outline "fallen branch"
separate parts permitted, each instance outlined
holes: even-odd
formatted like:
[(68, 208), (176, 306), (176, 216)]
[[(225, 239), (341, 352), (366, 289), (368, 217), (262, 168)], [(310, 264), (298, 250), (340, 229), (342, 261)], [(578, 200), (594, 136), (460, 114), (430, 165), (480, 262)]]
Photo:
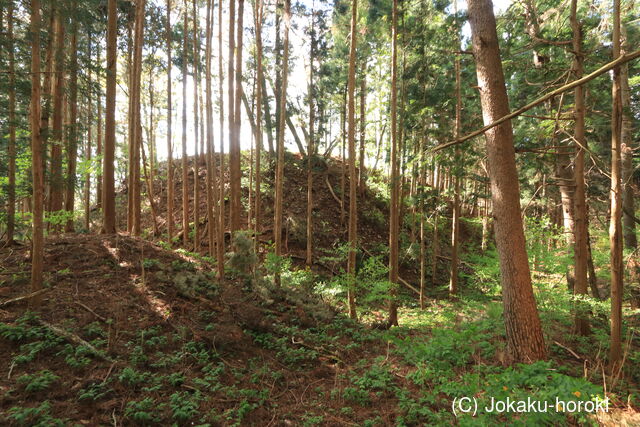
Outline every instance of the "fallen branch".
[(81, 345), (87, 348), (93, 354), (99, 358), (109, 362), (114, 363), (112, 359), (89, 343), (78, 336), (74, 334), (56, 326), (41, 320), (39, 320), (39, 324), (49, 329), (56, 334), (76, 344)]
[(342, 202), (341, 201), (336, 195), (329, 181), (329, 176), (327, 175), (329, 174), (325, 175), (325, 181), (330, 192), (333, 197), (337, 202), (338, 204), (342, 206)]
[(494, 122), (487, 125), (458, 139), (445, 143), (439, 145), (429, 150), (429, 154), (449, 147), (455, 145), (459, 144), (482, 134), (491, 129), (520, 115), (538, 105), (562, 93), (583, 85), (588, 82), (616, 67), (640, 57), (640, 49), (625, 55), (622, 55), (615, 60), (604, 65), (595, 71), (581, 78), (552, 91), (548, 93), (515, 111), (502, 117)]
[(98, 314), (93, 310), (89, 307), (82, 303), (78, 301), (75, 301), (75, 303), (86, 310), (92, 314), (97, 318), (103, 322), (106, 323), (109, 321), (106, 318)]
[(585, 359), (581, 357), (574, 352), (574, 351), (558, 342), (559, 341), (554, 341), (554, 345), (555, 344), (564, 349), (574, 356), (576, 358), (579, 360), (583, 360)]
[(28, 299), (30, 299), (36, 296), (49, 292), (52, 288), (44, 288), (29, 294), (11, 299), (4, 302), (0, 304), (0, 307), (4, 307), (13, 303)]

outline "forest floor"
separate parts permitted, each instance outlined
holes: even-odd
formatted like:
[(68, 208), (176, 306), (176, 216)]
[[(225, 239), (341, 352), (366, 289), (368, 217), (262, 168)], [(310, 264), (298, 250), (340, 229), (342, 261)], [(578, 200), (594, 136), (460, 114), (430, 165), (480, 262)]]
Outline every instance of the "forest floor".
[[(374, 327), (384, 316), (384, 299), (366, 299), (376, 288), (362, 289), (360, 324), (344, 317), (344, 294), (335, 283), (330, 260), (313, 274), (293, 266), (283, 274), (283, 288), (273, 287), (269, 270), (259, 266), (253, 274), (231, 273), (223, 284), (215, 279), (210, 258), (143, 238), (121, 235), (67, 234), (46, 239), (45, 262), (46, 291), (38, 315), (29, 311), (25, 300), (10, 301), (27, 293), (30, 274), (29, 252), (25, 246), (0, 249), (0, 360), (6, 361), (0, 374), (0, 423), (11, 425), (238, 425), (369, 425), (640, 425), (638, 394), (638, 349), (634, 344), (626, 355), (627, 367), (623, 376), (604, 378), (608, 334), (605, 302), (593, 304), (592, 336), (579, 338), (572, 334), (572, 303), (557, 267), (557, 253), (540, 250), (535, 257), (534, 282), (550, 360), (527, 365), (508, 366), (495, 251), (478, 254), (473, 221), (464, 221), (466, 239), (461, 276), (461, 296), (448, 300), (442, 286), (430, 288), (427, 306), (421, 311), (411, 291), (401, 294), (400, 327), (385, 330)], [(610, 400), (609, 412), (594, 414), (556, 412), (554, 407), (545, 413), (497, 414), (481, 410), (492, 398), (584, 402), (606, 395)], [(343, 237), (329, 231), (339, 223), (335, 200), (323, 180), (318, 180), (318, 220), (327, 222), (318, 246), (328, 258)], [(300, 166), (286, 173), (301, 175), (289, 181), (287, 212), (294, 222), (305, 214), (295, 206), (305, 190)], [(385, 243), (384, 220), (374, 213), (370, 222), (363, 218), (363, 228), (370, 250)], [(452, 402), (462, 397), (477, 398), (481, 407), (476, 416), (452, 412)], [(630, 335), (640, 323), (638, 313), (624, 308)], [(377, 195), (362, 203), (363, 208), (383, 210), (385, 200)], [(414, 284), (415, 270), (408, 261), (401, 272)], [(290, 251), (295, 254), (304, 247), (292, 232)], [(329, 179), (336, 183), (335, 166), (329, 165)], [(373, 280), (380, 271), (366, 271)]]

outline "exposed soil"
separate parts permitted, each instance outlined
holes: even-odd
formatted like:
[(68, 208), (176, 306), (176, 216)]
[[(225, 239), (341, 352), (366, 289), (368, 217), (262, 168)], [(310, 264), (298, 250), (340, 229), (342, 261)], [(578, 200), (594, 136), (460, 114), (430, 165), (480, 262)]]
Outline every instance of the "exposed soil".
[[(266, 301), (238, 280), (219, 285), (209, 277), (207, 264), (158, 247), (144, 240), (125, 236), (63, 235), (46, 241), (45, 276), (51, 290), (44, 295), (39, 317), (47, 323), (62, 328), (87, 341), (100, 337), (102, 341), (94, 344), (105, 356), (88, 355), (87, 365), (71, 367), (61, 352), (69, 340), (65, 339), (37, 353), (29, 363), (17, 363), (15, 357), (26, 352), (24, 343), (0, 338), (0, 359), (7, 362), (0, 381), (0, 412), (6, 413), (13, 406), (35, 406), (36, 401), (46, 399), (51, 403), (53, 416), (89, 425), (135, 424), (130, 416), (125, 416), (127, 402), (150, 397), (165, 405), (172, 393), (185, 392), (184, 396), (205, 393), (208, 398), (197, 401), (199, 414), (233, 414), (244, 404), (254, 408), (240, 418), (243, 423), (258, 425), (299, 424), (301, 419), (321, 402), (323, 413), (343, 407), (339, 399), (329, 399), (332, 390), (341, 388), (341, 376), (352, 364), (384, 353), (385, 344), (347, 346), (350, 341), (343, 330), (337, 331), (333, 311), (325, 306), (325, 318), (317, 318), (297, 296), (277, 291)], [(1, 252), (2, 280), (0, 290), (4, 301), (25, 294), (28, 288), (29, 266), (28, 251), (24, 248)], [(285, 354), (303, 351), (304, 357), (292, 364), (283, 359), (283, 351), (256, 342), (256, 336), (282, 334), (289, 327), (324, 331), (327, 340), (334, 335), (338, 341), (320, 347), (293, 332), (286, 339)], [(394, 416), (395, 396), (376, 396), (376, 405), (361, 408), (343, 419), (338, 414), (330, 424), (348, 424), (380, 415), (390, 422)], [(119, 378), (126, 367), (148, 372), (155, 377), (183, 374), (184, 380), (174, 385), (163, 383), (161, 390), (143, 389), (142, 384), (133, 387)], [(35, 393), (26, 392), (18, 379), (24, 374), (46, 369), (60, 377), (50, 389)], [(27, 307), (23, 300), (0, 308), (0, 322), (13, 327)], [(212, 391), (198, 383), (203, 367), (213, 365), (223, 367)], [(79, 399), (80, 391), (102, 383), (108, 384), (106, 395), (94, 401)], [(199, 284), (186, 288), (173, 280), (177, 275), (197, 277)], [(172, 417), (167, 406), (155, 409), (168, 421)], [(174, 356), (175, 362), (162, 367), (161, 359)], [(246, 390), (240, 395), (229, 395), (229, 389)], [(144, 354), (133, 360), (137, 344)], [(98, 336), (90, 331), (97, 327), (102, 331)], [(31, 327), (39, 327), (36, 320), (31, 320)], [(148, 342), (140, 331), (148, 331)], [(200, 350), (208, 356), (197, 355)]]

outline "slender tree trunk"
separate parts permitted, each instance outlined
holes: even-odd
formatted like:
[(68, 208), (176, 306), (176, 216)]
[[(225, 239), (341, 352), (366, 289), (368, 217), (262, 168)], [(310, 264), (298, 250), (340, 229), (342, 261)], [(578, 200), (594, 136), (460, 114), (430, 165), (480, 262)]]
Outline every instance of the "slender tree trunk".
[(355, 296), (356, 278), (356, 257), (358, 244), (357, 239), (357, 184), (358, 186), (356, 171), (356, 144), (355, 140), (356, 130), (356, 107), (355, 103), (356, 65), (357, 27), (357, 0), (352, 0), (352, 7), (350, 41), (349, 70), (348, 81), (348, 135), (349, 157), (349, 221), (348, 232), (349, 248), (347, 272), (349, 276), (348, 300), (349, 308), (349, 314), (351, 319), (357, 319)]
[(315, 30), (315, 2), (314, 0), (311, 11), (311, 35), (309, 65), (309, 84), (308, 88), (309, 108), (309, 135), (307, 155), (307, 211), (306, 219), (307, 223), (306, 232), (306, 265), (310, 267), (313, 263), (313, 170), (315, 134), (314, 77), (314, 68), (316, 41)]
[[(91, 69), (88, 70), (88, 83), (89, 87), (87, 91), (87, 139), (85, 149), (85, 158), (88, 164), (91, 165), (92, 155), (93, 129), (93, 105), (92, 88), (93, 82)], [(85, 214), (84, 223), (86, 231), (90, 232), (91, 190), (91, 173), (89, 168), (86, 174), (85, 180), (84, 197), (84, 202)], [(91, 33), (89, 36), (87, 53), (90, 55), (92, 51), (92, 44)]]
[[(611, 333), (609, 361), (612, 372), (616, 372), (620, 365), (622, 354), (621, 332), (622, 320), (623, 276), (622, 207), (621, 158), (622, 128), (622, 100), (620, 66), (613, 69), (613, 83), (612, 92), (613, 100), (612, 113), (611, 168), (611, 195), (610, 225), (609, 232), (611, 252), (610, 266), (611, 270)], [(620, 0), (614, 0), (613, 9), (613, 61), (620, 56)]]
[(205, 66), (205, 109), (206, 131), (206, 164), (207, 170), (206, 183), (208, 238), (208, 253), (211, 258), (215, 257), (215, 249), (217, 233), (216, 205), (217, 201), (217, 190), (215, 171), (213, 143), (213, 112), (211, 71), (212, 67), (211, 61), (212, 53), (212, 33), (213, 19), (212, 0), (207, 0), (206, 33)]
[[(514, 361), (531, 362), (546, 358), (546, 351), (543, 335), (532, 287), (525, 242), (520, 206), (520, 196), (511, 122), (507, 121), (485, 133), (495, 221), (495, 236), (500, 260), (505, 326), (509, 353)], [(468, 11), (471, 27), (473, 50), (476, 62), (476, 68), (484, 121), (486, 125), (509, 113), (509, 107), (501, 61), (494, 14), (490, 0), (468, 0)]]
[[(460, 164), (461, 160), (460, 145), (458, 144), (455, 149), (454, 165), (454, 174), (452, 212), (451, 251), (450, 279), (449, 286), (449, 295), (456, 295), (458, 291), (458, 272), (459, 264), (458, 260), (459, 240), (460, 216), (460, 175), (462, 172)], [(456, 83), (455, 90), (456, 97), (455, 120), (455, 139), (459, 139), (461, 132), (462, 109), (461, 86), (461, 67), (459, 54), (455, 57), (455, 79)], [(456, 50), (461, 49), (460, 44), (459, 26), (456, 23)], [(454, 0), (454, 8), (457, 20), (457, 2)]]
[[(44, 104), (42, 108), (42, 112), (40, 122), (42, 146), (45, 154), (48, 149), (49, 136), (51, 132), (50, 125), (50, 120), (53, 97), (53, 89), (55, 40), (56, 18), (57, 14), (55, 10), (55, 3), (49, 2), (51, 6), (49, 13), (50, 17), (47, 35), (46, 62), (46, 66), (43, 83), (41, 90), (41, 97)], [(49, 206), (50, 192), (50, 182), (45, 182), (45, 192), (44, 200), (45, 206)], [(43, 176), (46, 175), (47, 167), (47, 156), (43, 154), (42, 158), (43, 162)]]
[(400, 181), (398, 160), (397, 123), (397, 52), (398, 48), (397, 35), (397, 30), (398, 0), (393, 0), (391, 35), (392, 43), (391, 84), (391, 109), (390, 113), (391, 127), (391, 174), (390, 178), (391, 192), (389, 224), (390, 225), (389, 236), (389, 247), (390, 251), (389, 260), (389, 279), (391, 286), (389, 305), (389, 311), (388, 326), (398, 326), (397, 297), (397, 291), (399, 272), (398, 273), (399, 265), (398, 259), (399, 255), (399, 201)]
[[(244, 0), (238, 0), (238, 9), (236, 30), (237, 32), (235, 78), (235, 87), (233, 107), (228, 113), (233, 114), (233, 130), (230, 148), (230, 160), (231, 206), (231, 229), (232, 233), (241, 229), (241, 211), (242, 207), (241, 200), (242, 193), (241, 184), (241, 160), (240, 143), (241, 121), (242, 77), (242, 57)], [(229, 68), (230, 73), (234, 71), (233, 68)]]
[(173, 157), (172, 128), (172, 61), (171, 36), (172, 32), (170, 19), (171, 11), (171, 0), (167, 0), (166, 6), (167, 10), (165, 25), (165, 30), (167, 57), (167, 150), (168, 154), (167, 167), (167, 224), (168, 242), (172, 241), (174, 234), (174, 180)]
[(200, 124), (200, 119), (198, 110), (199, 104), (199, 94), (198, 90), (199, 86), (199, 70), (200, 45), (198, 37), (198, 24), (197, 1), (193, 0), (192, 6), (193, 14), (193, 26), (192, 30), (193, 36), (193, 62), (194, 102), (194, 126), (195, 154), (193, 163), (194, 189), (194, 201), (193, 205), (194, 227), (194, 252), (199, 252), (201, 246), (199, 225), (200, 219), (200, 194), (199, 175), (200, 161), (198, 147), (200, 141), (200, 137), (198, 132)]
[[(431, 274), (432, 272), (431, 281), (432, 287), (435, 287), (437, 280), (437, 269), (438, 265), (437, 263), (440, 250), (439, 245), (439, 210), (436, 208), (434, 213), (432, 245)], [(439, 204), (439, 200), (441, 185), (440, 186), (441, 176), (441, 167), (436, 164), (435, 156), (432, 161), (434, 170), (434, 179), (435, 201), (436, 206)]]
[[(224, 264), (225, 242), (224, 238), (225, 224), (225, 188), (224, 165), (224, 91), (223, 87), (224, 83), (222, 48), (222, 30), (223, 16), (222, 1), (219, 1), (218, 6), (218, 79), (219, 85), (218, 89), (219, 93), (219, 132), (220, 148), (218, 172), (219, 182), (219, 207), (218, 228), (217, 226), (218, 233), (216, 251), (217, 249), (217, 260), (218, 280), (224, 280)], [(228, 58), (231, 62), (233, 57)]]
[[(60, 11), (56, 10), (55, 21), (55, 40), (54, 44), (55, 70), (53, 93), (52, 141), (51, 150), (51, 163), (49, 212), (56, 212), (61, 211), (63, 206), (63, 193), (64, 181), (62, 167), (62, 161), (63, 127), (63, 123), (65, 68), (64, 42), (65, 38), (65, 23)], [(61, 230), (60, 225), (55, 224), (51, 227), (53, 232), (58, 232)]]
[(340, 222), (342, 226), (344, 225), (345, 215), (346, 215), (345, 208), (346, 172), (346, 159), (347, 119), (347, 87), (345, 87), (343, 99), (343, 105), (341, 121), (341, 169), (340, 204)]
[(190, 217), (189, 212), (189, 194), (188, 171), (187, 144), (187, 80), (188, 76), (187, 67), (187, 48), (188, 8), (186, 0), (184, 2), (184, 16), (183, 24), (184, 28), (183, 35), (182, 68), (182, 146), (182, 157), (181, 161), (182, 167), (182, 229), (183, 245), (187, 248), (189, 241), (189, 231), (190, 233), (189, 221)]
[[(103, 138), (102, 123), (102, 116), (103, 112), (102, 107), (102, 81), (101, 74), (98, 72), (97, 77), (98, 87), (96, 99), (97, 103), (97, 131), (96, 152), (96, 156), (100, 159), (102, 155)], [(103, 205), (102, 200), (103, 187), (102, 172), (102, 168), (98, 168), (96, 172), (96, 206), (101, 210)], [(102, 67), (102, 62), (100, 45), (99, 43), (97, 48), (98, 52), (98, 62)]]
[(256, 244), (261, 231), (262, 221), (261, 214), (262, 212), (261, 207), (261, 160), (263, 148), (262, 113), (262, 103), (264, 79), (262, 42), (263, 0), (255, 0), (255, 12), (254, 12), (256, 40), (256, 71), (257, 75), (256, 96), (256, 154), (255, 177), (255, 208), (254, 212), (255, 222), (255, 234)]
[(228, 104), (227, 119), (229, 143), (229, 176), (230, 190), (229, 199), (230, 203), (229, 218), (229, 224), (231, 236), (238, 230), (240, 225), (239, 214), (236, 210), (240, 205), (235, 200), (240, 198), (240, 194), (236, 193), (237, 188), (234, 179), (239, 180), (239, 166), (236, 167), (236, 162), (239, 165), (239, 146), (236, 150), (236, 139), (235, 135), (237, 130), (235, 120), (235, 82), (236, 76), (235, 72), (236, 48), (236, 13), (235, 9), (236, 5), (236, 0), (229, 0), (228, 31), (228, 48), (227, 77), (228, 89), (227, 87)]
[[(585, 119), (584, 86), (579, 86), (574, 89), (575, 117), (575, 127), (574, 132), (576, 155), (574, 162), (574, 180), (575, 184), (574, 201), (574, 229), (575, 233), (574, 244), (574, 294), (579, 295), (587, 295), (587, 225), (584, 164), (584, 156), (586, 144), (585, 131)], [(582, 32), (577, 17), (577, 0), (572, 0), (571, 7), (571, 24), (573, 35), (573, 44), (574, 60), (573, 64), (574, 78), (579, 80), (583, 75)], [(579, 303), (576, 308), (575, 328), (578, 335), (589, 335), (589, 323), (586, 310), (582, 309)]]
[(140, 112), (141, 95), (142, 54), (144, 29), (145, 0), (137, 0), (135, 6), (132, 60), (130, 64), (130, 75), (129, 96), (130, 100), (129, 119), (129, 178), (128, 199), (129, 203), (128, 218), (128, 231), (133, 235), (138, 237), (141, 233), (141, 190), (140, 155), (142, 140), (141, 111)]
[(365, 59), (363, 66), (360, 91), (360, 140), (359, 163), (359, 172), (358, 176), (360, 197), (364, 197), (366, 189), (365, 177), (366, 177), (365, 157), (366, 149), (366, 90), (367, 92), (366, 80), (367, 76), (366, 71), (366, 61)]
[[(285, 120), (286, 112), (286, 98), (288, 75), (289, 47), (289, 33), (291, 17), (291, 0), (284, 0), (284, 14), (283, 18), (284, 32), (282, 68), (280, 102), (279, 128), (280, 130), (277, 134), (277, 158), (276, 177), (275, 200), (274, 232), (275, 248), (275, 252), (277, 256), (282, 256), (282, 241), (283, 201), (284, 160), (285, 162), (284, 149)], [(276, 285), (280, 286), (280, 275), (279, 271), (275, 276)]]
[[(30, 32), (31, 42), (31, 90), (30, 113), (32, 161), (33, 197), (31, 265), (31, 292), (36, 292), (42, 289), (43, 281), (44, 246), (43, 213), (43, 189), (44, 185), (43, 174), (43, 149), (40, 134), (41, 107), (40, 90), (40, 36), (41, 16), (39, 0), (31, 0)], [(38, 308), (41, 304), (41, 296), (29, 299), (30, 308)]]
[(425, 218), (425, 214), (424, 210), (425, 204), (424, 197), (425, 199), (426, 177), (426, 163), (425, 154), (426, 138), (420, 138), (419, 155), (419, 180), (417, 192), (418, 199), (419, 228), (420, 250), (420, 296), (419, 294), (420, 307), (423, 311), (425, 308), (425, 301), (426, 297), (425, 293), (426, 289), (426, 241)]
[(115, 138), (116, 128), (115, 124), (117, 51), (117, 0), (108, 0), (107, 50), (106, 102), (105, 135), (103, 165), (103, 227), (102, 232), (109, 234), (116, 233), (115, 185), (114, 178), (115, 150)]
[[(635, 213), (634, 187), (633, 180), (633, 139), (631, 109), (631, 93), (629, 83), (629, 69), (628, 62), (620, 67), (620, 85), (622, 108), (621, 148), (622, 178), (623, 229), (624, 245), (627, 249), (636, 250), (638, 246), (635, 221), (631, 214)], [(623, 25), (620, 30), (622, 39), (621, 44), (621, 54), (628, 53), (628, 44), (627, 33)]]
[(70, 77), (69, 86), (69, 120), (70, 124), (67, 131), (67, 142), (66, 146), (67, 156), (67, 172), (65, 206), (65, 210), (70, 216), (67, 220), (65, 228), (66, 232), (74, 232), (74, 212), (75, 198), (76, 176), (77, 153), (78, 145), (78, 125), (77, 121), (78, 115), (78, 51), (77, 53), (78, 22), (75, 16), (77, 11), (77, 5), (74, 5), (72, 12), (72, 22), (70, 40), (70, 56), (69, 73)]
[[(634, 150), (633, 136), (631, 106), (631, 93), (629, 83), (629, 66), (627, 62), (620, 67), (620, 85), (622, 108), (621, 149), (622, 212), (624, 246), (633, 252), (627, 265), (629, 266), (631, 282), (629, 286), (629, 293), (631, 297), (631, 304), (634, 309), (640, 307), (640, 258), (638, 254), (638, 245), (635, 220), (631, 214), (635, 214), (635, 191), (633, 158)], [(621, 35), (621, 54), (628, 54), (628, 40), (626, 28), (623, 24), (620, 29)]]
[(8, 103), (9, 113), (8, 118), (9, 124), (8, 159), (8, 183), (7, 194), (8, 198), (7, 213), (7, 237), (6, 244), (10, 245), (14, 242), (15, 222), (16, 171), (16, 87), (15, 68), (14, 37), (14, 0), (10, 0), (8, 6), (7, 17), (9, 74), (8, 91)]

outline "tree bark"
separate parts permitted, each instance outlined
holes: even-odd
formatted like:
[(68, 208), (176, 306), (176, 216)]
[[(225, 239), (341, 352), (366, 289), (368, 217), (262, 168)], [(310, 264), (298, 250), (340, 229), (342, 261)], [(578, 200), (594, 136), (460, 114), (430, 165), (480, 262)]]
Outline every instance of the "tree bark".
[[(55, 37), (54, 48), (55, 68), (53, 94), (53, 108), (51, 140), (51, 161), (49, 212), (58, 212), (62, 210), (63, 204), (63, 192), (64, 182), (62, 166), (63, 122), (65, 69), (64, 47), (65, 31), (65, 23), (60, 11), (56, 9), (55, 14), (55, 24), (54, 29)], [(53, 224), (50, 229), (57, 234), (62, 228), (57, 224)]]
[(114, 178), (115, 148), (115, 136), (116, 128), (115, 123), (117, 55), (117, 0), (108, 0), (107, 50), (106, 102), (105, 135), (103, 165), (103, 227), (102, 232), (109, 234), (116, 233), (115, 185)]
[[(39, 0), (31, 0), (30, 20), (31, 52), (31, 90), (30, 113), (32, 159), (33, 199), (31, 264), (31, 276), (30, 291), (33, 293), (41, 290), (43, 282), (44, 242), (43, 217), (43, 189), (44, 185), (43, 174), (43, 150), (40, 132), (41, 109), (40, 64), (40, 36), (41, 16)], [(41, 304), (41, 296), (29, 299), (30, 308), (38, 308)]]
[(237, 23), (236, 27), (237, 37), (235, 57), (236, 62), (235, 69), (229, 68), (230, 72), (235, 71), (235, 88), (233, 106), (233, 111), (230, 110), (230, 114), (233, 114), (233, 130), (230, 148), (230, 177), (231, 191), (230, 195), (231, 209), (231, 215), (230, 224), (232, 233), (241, 229), (241, 213), (242, 207), (241, 200), (242, 196), (241, 181), (242, 177), (241, 168), (241, 152), (240, 147), (241, 119), (242, 75), (242, 64), (243, 26), (244, 0), (238, 0)]
[(389, 237), (389, 247), (390, 251), (389, 260), (389, 279), (391, 286), (390, 293), (388, 326), (398, 326), (397, 297), (399, 259), (399, 187), (400, 181), (398, 159), (397, 123), (397, 28), (398, 0), (393, 0), (391, 34), (392, 42), (391, 87), (391, 92), (390, 96), (391, 100), (390, 118), (391, 122), (391, 173), (390, 180), (391, 192), (389, 226), (390, 224)]
[(200, 219), (200, 192), (199, 175), (200, 161), (198, 147), (200, 140), (199, 130), (200, 120), (198, 109), (199, 105), (199, 93), (198, 89), (199, 85), (199, 69), (200, 45), (198, 37), (198, 24), (199, 22), (197, 10), (197, 1), (193, 0), (192, 4), (193, 22), (192, 34), (193, 40), (193, 62), (192, 67), (193, 71), (194, 93), (193, 91), (194, 103), (193, 111), (194, 119), (194, 130), (195, 154), (193, 164), (194, 188), (193, 216), (194, 218), (194, 252), (199, 252), (201, 246), (199, 225)]
[[(574, 90), (575, 118), (575, 125), (574, 132), (576, 156), (574, 162), (574, 180), (575, 184), (574, 201), (574, 275), (575, 279), (574, 290), (575, 295), (587, 295), (587, 261), (588, 257), (587, 248), (587, 218), (584, 163), (584, 157), (586, 144), (585, 131), (585, 113), (584, 86), (579, 86)], [(571, 24), (573, 35), (573, 49), (574, 55), (573, 70), (576, 79), (580, 79), (583, 74), (582, 32), (580, 24), (577, 18), (577, 0), (572, 0), (571, 7)], [(577, 333), (584, 336), (589, 334), (589, 323), (586, 309), (585, 311), (578, 300), (575, 315), (575, 328)]]
[[(452, 210), (451, 249), (450, 279), (449, 286), (449, 295), (456, 295), (458, 291), (458, 254), (459, 238), (460, 216), (460, 179), (461, 169), (460, 165), (461, 159), (460, 146), (456, 145), (454, 157), (454, 176)], [(455, 118), (455, 139), (459, 139), (461, 132), (461, 119), (462, 108), (461, 85), (461, 67), (459, 55), (456, 55), (454, 69), (455, 67), (455, 79), (456, 83), (455, 88), (456, 99)], [(460, 30), (458, 25), (456, 25), (456, 49), (460, 49)], [(454, 10), (457, 19), (457, 2), (454, 0)]]
[(357, 0), (352, 0), (352, 7), (350, 41), (349, 68), (348, 83), (348, 133), (349, 167), (349, 218), (348, 231), (349, 249), (347, 271), (349, 278), (348, 298), (349, 314), (351, 319), (357, 319), (355, 296), (356, 276), (357, 232), (357, 187), (356, 162), (356, 144), (355, 140), (356, 128), (356, 111), (355, 98), (356, 72), (357, 20)]
[[(288, 77), (289, 45), (289, 33), (291, 17), (291, 0), (284, 0), (284, 9), (283, 22), (284, 26), (283, 51), (280, 102), (279, 129), (281, 130), (277, 134), (277, 154), (276, 177), (274, 227), (275, 255), (282, 256), (282, 242), (283, 200), (284, 162), (285, 162), (284, 149), (285, 122), (286, 110), (286, 97)], [(280, 286), (280, 275), (278, 271), (275, 276), (276, 285)]]
[[(610, 194), (611, 200), (609, 236), (611, 252), (610, 256), (611, 280), (611, 328), (609, 360), (611, 371), (615, 372), (620, 366), (622, 354), (621, 332), (622, 320), (623, 274), (622, 210), (621, 155), (622, 131), (622, 103), (620, 66), (614, 68), (612, 92), (613, 102), (612, 108), (611, 171), (611, 190)], [(613, 9), (613, 60), (617, 59), (620, 55), (620, 0), (614, 0)]]
[(165, 30), (167, 57), (167, 150), (168, 154), (167, 167), (167, 226), (168, 242), (172, 241), (174, 234), (174, 180), (173, 157), (172, 128), (172, 57), (171, 34), (172, 34), (170, 17), (171, 11), (171, 0), (167, 0), (166, 4), (167, 10), (165, 25)]
[(78, 67), (78, 53), (77, 49), (78, 29), (78, 23), (76, 15), (78, 6), (74, 4), (72, 12), (72, 21), (69, 50), (70, 48), (69, 61), (69, 95), (68, 99), (69, 111), (69, 123), (66, 140), (67, 162), (67, 172), (65, 206), (65, 210), (70, 216), (67, 220), (65, 227), (66, 232), (74, 232), (74, 214), (77, 158), (78, 142)]
[(190, 227), (189, 222), (190, 217), (189, 212), (189, 194), (188, 171), (187, 144), (187, 80), (188, 76), (187, 63), (187, 42), (188, 14), (187, 1), (185, 0), (184, 5), (183, 25), (184, 27), (183, 35), (182, 68), (182, 140), (181, 148), (182, 150), (182, 157), (181, 161), (182, 169), (182, 230), (183, 246), (188, 247)]
[[(626, 248), (636, 250), (638, 246), (636, 234), (636, 225), (634, 219), (625, 212), (635, 213), (635, 208), (633, 174), (633, 150), (634, 152), (633, 139), (631, 109), (631, 95), (629, 83), (629, 75), (628, 64), (620, 65), (620, 85), (622, 108), (621, 150), (622, 174), (622, 184), (623, 192), (622, 196), (623, 212), (623, 228), (624, 244)], [(626, 54), (628, 49), (627, 36), (624, 26), (620, 26), (621, 38), (621, 54)]]
[(263, 105), (264, 72), (262, 61), (263, 57), (262, 36), (263, 0), (255, 0), (255, 12), (254, 12), (256, 39), (256, 71), (257, 75), (256, 96), (256, 149), (255, 182), (255, 211), (254, 209), (255, 225), (254, 234), (257, 242), (258, 237), (261, 231), (261, 206), (262, 201), (261, 196), (261, 159), (263, 148), (262, 113)]
[[(546, 352), (543, 335), (532, 287), (520, 208), (520, 196), (511, 122), (507, 121), (485, 133), (495, 222), (495, 234), (500, 263), (506, 335), (509, 353), (514, 361), (527, 363), (546, 358)], [(484, 123), (488, 124), (510, 113), (499, 49), (495, 20), (491, 0), (468, 0), (468, 11), (471, 27), (473, 50), (476, 62), (476, 69), (481, 98)]]
[[(218, 279), (222, 281), (224, 278), (224, 263), (225, 243), (224, 239), (225, 217), (225, 188), (224, 165), (224, 92), (223, 88), (224, 82), (222, 46), (222, 24), (223, 20), (222, 7), (222, 1), (219, 1), (218, 6), (218, 81), (219, 85), (218, 89), (219, 93), (219, 131), (220, 149), (218, 170), (219, 198), (218, 211), (217, 244), (216, 248), (217, 252), (217, 270)], [(232, 62), (232, 55), (228, 60)]]
[(309, 110), (309, 132), (307, 156), (307, 184), (306, 241), (306, 264), (309, 268), (313, 263), (313, 164), (315, 148), (314, 146), (315, 140), (315, 110), (314, 99), (315, 95), (314, 88), (314, 67), (316, 42), (315, 27), (315, 0), (311, 10), (311, 34), (309, 64), (309, 83), (308, 88)]
[(15, 222), (16, 166), (16, 90), (14, 41), (14, 0), (9, 0), (7, 15), (8, 47), (9, 75), (8, 90), (8, 107), (9, 111), (8, 116), (9, 133), (8, 148), (8, 184), (7, 193), (8, 198), (7, 213), (7, 237), (6, 244), (10, 245), (14, 242)]

